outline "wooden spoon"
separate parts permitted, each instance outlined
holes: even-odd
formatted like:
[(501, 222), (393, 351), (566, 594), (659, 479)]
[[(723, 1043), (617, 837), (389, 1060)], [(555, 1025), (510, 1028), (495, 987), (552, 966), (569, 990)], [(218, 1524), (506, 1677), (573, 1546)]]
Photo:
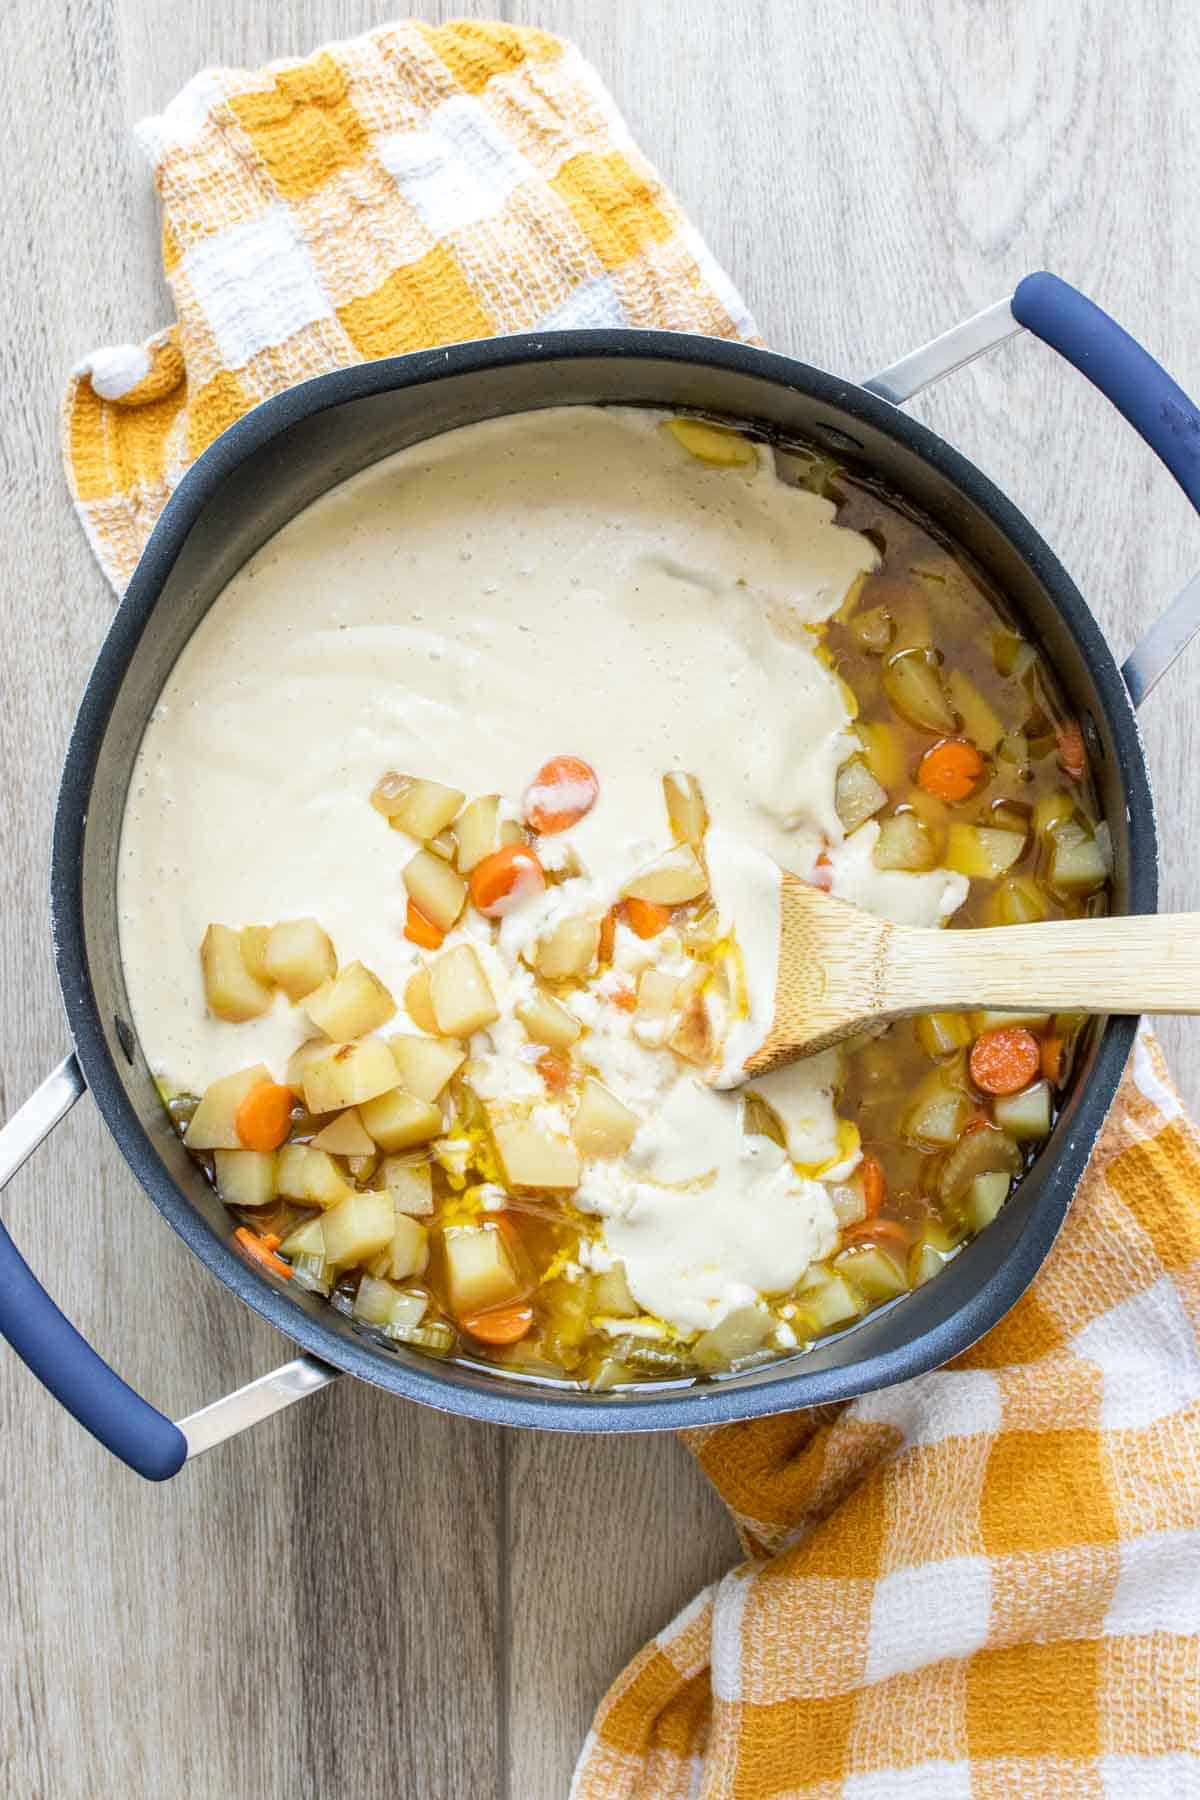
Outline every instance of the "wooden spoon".
[(829, 895), (791, 873), (782, 872), (780, 953), (774, 1019), (765, 1041), (745, 1065), (747, 1079), (826, 1048), (869, 1027), (924, 1012), (998, 1009), (1098, 1013), (1200, 1013), (1200, 914), (1130, 916), (963, 930), (900, 927)]

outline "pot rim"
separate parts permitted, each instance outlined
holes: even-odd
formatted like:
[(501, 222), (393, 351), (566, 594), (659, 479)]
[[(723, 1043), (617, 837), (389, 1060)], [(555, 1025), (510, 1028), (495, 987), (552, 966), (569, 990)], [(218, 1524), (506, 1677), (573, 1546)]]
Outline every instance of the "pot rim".
[(681, 363), (751, 375), (835, 406), (901, 442), (954, 485), (997, 526), (1049, 593), (1087, 663), (1118, 745), (1129, 824), (1129, 910), (1152, 913), (1157, 908), (1158, 866), (1154, 808), (1136, 714), (1114, 658), (1089, 609), (1062, 564), (1024, 515), (970, 461), (919, 422), (860, 386), (777, 352), (733, 341), (662, 331), (597, 329), (536, 333), (473, 341), (329, 371), (261, 403), (226, 430), (191, 467), (167, 502), (110, 625), (88, 680), (69, 741), (56, 804), (51, 865), (51, 919), (56, 966), (65, 1010), (85, 1078), (117, 1147), (150, 1199), (201, 1262), (258, 1314), (321, 1360), (378, 1387), (444, 1411), (495, 1423), (564, 1431), (625, 1432), (696, 1427), (848, 1399), (930, 1372), (965, 1351), (1004, 1316), (1032, 1280), (1052, 1246), (1114, 1098), (1138, 1026), (1135, 1017), (1107, 1019), (1053, 1172), (1035, 1213), (1003, 1261), (952, 1315), (920, 1336), (841, 1368), (806, 1370), (803, 1357), (782, 1358), (744, 1386), (733, 1380), (605, 1396), (494, 1374), (485, 1386), (459, 1364), (401, 1359), (335, 1331), (252, 1270), (205, 1222), (165, 1168), (129, 1101), (111, 1055), (88, 970), (82, 895), (84, 837), (99, 748), (126, 669), (186, 538), (215, 491), (251, 454), (298, 422), (353, 400), (494, 368), (593, 359)]

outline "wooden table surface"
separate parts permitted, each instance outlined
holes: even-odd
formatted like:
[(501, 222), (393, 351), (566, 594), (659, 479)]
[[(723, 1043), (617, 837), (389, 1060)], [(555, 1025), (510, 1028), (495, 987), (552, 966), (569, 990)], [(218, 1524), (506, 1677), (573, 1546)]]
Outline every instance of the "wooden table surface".
[[(10, 1798), (113, 1795), (222, 1800), (383, 1792), (399, 1800), (561, 1800), (595, 1700), (640, 1642), (737, 1555), (732, 1530), (683, 1449), (670, 1438), (595, 1441), (505, 1434), (409, 1407), (347, 1382), (214, 1454), (162, 1489), (143, 1484), (107, 1458), (6, 1354), (0, 1362), (0, 1786)], [(417, 15), (496, 14), (570, 34), (603, 72), (634, 130), (750, 301), (770, 342), (827, 368), (860, 376), (1004, 293), (1030, 268), (1051, 267), (1085, 287), (1200, 391), (1199, 10), (1183, 1), (895, 0), (517, 0), (496, 6), (424, 2)], [(0, 87), (7, 128), (0, 219), (3, 698), (0, 715), (0, 1116), (15, 1106), (67, 1047), (48, 943), (46, 875), (53, 793), (73, 709), (113, 603), (72, 518), (60, 473), (56, 414), (66, 366), (95, 345), (139, 339), (170, 316), (157, 261), (154, 195), (128, 130), (201, 67), (299, 53), (387, 18), (383, 0), (191, 0), (9, 0)], [(1200, 560), (1200, 528), (1166, 474), (1084, 382), (1026, 339), (961, 373), (917, 409), (1000, 483), (1061, 551), (1121, 656)], [(202, 1271), (145, 1200), (85, 1100), (5, 1195), (4, 1213), (23, 1249), (78, 1325), (135, 1385), (176, 1416), (275, 1366), (288, 1347)], [(1165, 836), (1165, 904), (1187, 906), (1200, 870), (1200, 792), (1189, 733), (1200, 654), (1165, 679), (1144, 718)], [(1165, 1031), (1184, 1092), (1200, 1101), (1200, 1037), (1190, 1020)]]

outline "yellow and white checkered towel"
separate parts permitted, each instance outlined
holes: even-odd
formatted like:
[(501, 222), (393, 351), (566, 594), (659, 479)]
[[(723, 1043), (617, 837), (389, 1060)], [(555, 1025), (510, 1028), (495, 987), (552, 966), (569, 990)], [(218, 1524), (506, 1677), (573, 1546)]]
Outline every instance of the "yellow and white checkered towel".
[[(1089, 1176), (1042, 1276), (1006, 1321), (954, 1367), (852, 1404), (692, 1434), (691, 1446), (736, 1516), (749, 1560), (696, 1602), (635, 1660), (606, 1697), (575, 1774), (574, 1800), (803, 1797), (808, 1800), (1182, 1800), (1200, 1792), (1200, 1142), (1182, 1116), (1151, 1040), (1142, 1039)], [(85, 528), (113, 585), (123, 587), (173, 485), (217, 433), (257, 400), (329, 367), (477, 335), (566, 324), (653, 325), (735, 337), (754, 331), (744, 307), (629, 136), (594, 73), (557, 38), (505, 26), (401, 24), (267, 71), (205, 73), (141, 131), (163, 200), (163, 254), (178, 321), (144, 347), (95, 352), (74, 373), (64, 413), (65, 465)]]

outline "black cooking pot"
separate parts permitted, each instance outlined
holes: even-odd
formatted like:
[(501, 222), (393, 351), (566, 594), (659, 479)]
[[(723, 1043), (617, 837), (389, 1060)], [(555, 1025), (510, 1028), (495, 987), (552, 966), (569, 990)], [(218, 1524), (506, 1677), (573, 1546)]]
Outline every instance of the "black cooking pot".
[(827, 447), (908, 497), (984, 565), (1045, 651), (1082, 722), (1114, 844), (1116, 910), (1154, 912), (1158, 886), (1155, 818), (1134, 705), (1196, 629), (1200, 579), (1193, 582), (1121, 672), (1073, 582), (1029, 523), (967, 460), (896, 408), (910, 394), (1025, 326), (1056, 348), (1102, 389), (1156, 450), (1200, 509), (1200, 414), (1159, 366), (1104, 314), (1053, 276), (1032, 276), (1004, 301), (862, 386), (746, 345), (661, 332), (563, 331), (466, 344), (332, 372), (263, 403), (225, 433), (186, 476), (162, 514), (104, 643), (84, 695), (65, 764), (53, 832), (52, 919), (58, 972), (75, 1051), (0, 1133), (1, 1186), (88, 1085), (125, 1159), (156, 1205), (209, 1270), (310, 1354), (176, 1426), (129, 1390), (62, 1317), (0, 1227), (0, 1329), (33, 1371), (101, 1442), (149, 1479), (173, 1475), (189, 1456), (346, 1371), (407, 1398), (488, 1421), (569, 1431), (623, 1431), (700, 1425), (848, 1398), (933, 1370), (994, 1325), (1028, 1285), (1055, 1239), (1111, 1103), (1136, 1029), (1133, 1018), (1110, 1018), (1095, 1035), (1051, 1139), (1001, 1215), (930, 1283), (815, 1350), (707, 1384), (662, 1383), (615, 1395), (429, 1358), (366, 1334), (323, 1302), (246, 1263), (232, 1245), (228, 1213), (171, 1128), (132, 1029), (119, 955), (116, 909), (117, 848), (128, 784), (142, 732), (179, 652), (225, 584), (266, 539), (328, 488), (395, 450), (469, 422), (550, 405), (615, 403), (698, 410)]

